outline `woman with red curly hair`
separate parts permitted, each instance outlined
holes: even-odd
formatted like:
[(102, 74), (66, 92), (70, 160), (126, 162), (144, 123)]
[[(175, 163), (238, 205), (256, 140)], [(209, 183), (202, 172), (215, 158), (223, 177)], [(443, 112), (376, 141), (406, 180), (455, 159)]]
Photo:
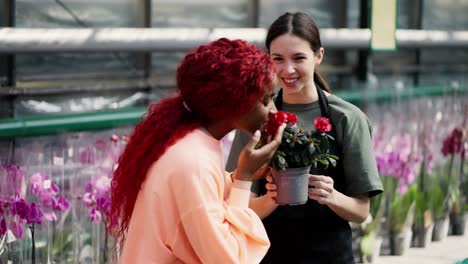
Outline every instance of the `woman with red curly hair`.
[[(185, 56), (177, 70), (177, 95), (152, 105), (144, 118), (136, 127), (120, 159), (111, 184), (112, 202), (109, 227), (122, 246), (120, 263), (259, 263), (269, 247), (269, 241), (260, 219), (248, 206), (252, 179), (260, 172), (259, 168), (269, 161), (280, 142), (283, 126), (279, 129), (276, 137), (267, 145), (259, 149), (254, 148), (260, 137), (259, 131), (268, 120), (268, 114), (277, 111), (272, 100), (275, 89), (274, 68), (267, 54), (242, 40), (221, 39), (202, 46)], [(231, 177), (224, 171), (220, 139), (233, 129), (240, 129), (254, 134), (240, 155), (236, 172)]]

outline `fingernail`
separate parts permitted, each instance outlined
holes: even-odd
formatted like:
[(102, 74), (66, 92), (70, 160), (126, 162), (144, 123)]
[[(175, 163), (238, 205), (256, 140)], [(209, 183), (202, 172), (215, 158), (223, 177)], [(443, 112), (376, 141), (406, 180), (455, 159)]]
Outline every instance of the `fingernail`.
[(254, 137), (259, 137), (261, 133), (260, 132), (259, 130), (256, 130), (254, 134)]

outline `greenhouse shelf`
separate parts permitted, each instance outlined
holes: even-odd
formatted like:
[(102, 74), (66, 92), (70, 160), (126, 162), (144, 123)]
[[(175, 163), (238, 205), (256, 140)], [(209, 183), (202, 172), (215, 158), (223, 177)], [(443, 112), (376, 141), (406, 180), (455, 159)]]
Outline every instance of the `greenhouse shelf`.
[[(84, 131), (88, 131), (135, 125), (141, 118), (147, 109), (140, 106), (140, 108), (129, 108), (123, 109), (60, 115), (48, 116), (40, 116), (6, 119), (0, 120), (0, 139), (5, 140), (20, 137), (47, 135), (67, 132)], [(337, 92), (336, 95), (354, 104), (370, 103), (378, 101), (385, 101), (401, 99), (409, 99), (424, 96), (434, 96), (447, 95), (455, 93), (458, 96), (464, 94), (468, 91), (468, 87), (462, 87), (452, 88), (445, 86), (424, 86), (426, 87), (405, 88), (399, 91), (393, 90), (365, 90), (355, 91)]]

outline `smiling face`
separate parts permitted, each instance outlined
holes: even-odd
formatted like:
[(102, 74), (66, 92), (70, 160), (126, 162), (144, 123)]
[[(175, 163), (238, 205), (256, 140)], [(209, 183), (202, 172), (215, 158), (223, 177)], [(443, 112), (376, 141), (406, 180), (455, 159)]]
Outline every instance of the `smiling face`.
[(235, 122), (235, 128), (240, 129), (247, 132), (253, 133), (257, 130), (262, 130), (265, 125), (268, 121), (269, 115), (271, 113), (276, 113), (276, 108), (273, 99), (277, 85), (276, 77), (273, 82), (267, 86), (266, 92), (263, 95), (254, 105), (252, 109), (243, 115), (240, 119)]
[(315, 89), (314, 80), (314, 69), (321, 63), (324, 52), (323, 47), (314, 53), (307, 41), (290, 33), (286, 33), (278, 37), (271, 42), (270, 49), (270, 57), (276, 66), (276, 72), (280, 85), (282, 86), (285, 97), (301, 99), (309, 93)]

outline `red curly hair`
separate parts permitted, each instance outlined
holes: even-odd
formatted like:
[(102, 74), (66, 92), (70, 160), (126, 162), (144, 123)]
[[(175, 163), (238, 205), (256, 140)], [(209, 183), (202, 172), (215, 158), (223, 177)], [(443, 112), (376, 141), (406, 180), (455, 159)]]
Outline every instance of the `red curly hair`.
[(111, 207), (109, 215), (108, 229), (118, 240), (122, 245), (140, 188), (145, 179), (150, 166), (158, 160), (165, 152), (171, 146), (187, 134), (203, 124), (224, 119), (235, 120), (250, 110), (272, 82), (274, 77), (274, 67), (266, 53), (262, 50), (242, 40), (230, 40), (223, 38), (200, 47), (186, 55), (178, 67), (177, 72), (177, 95), (163, 100), (150, 106), (148, 111), (142, 120), (135, 128), (125, 149), (119, 159), (119, 165), (114, 173), (111, 185)]

